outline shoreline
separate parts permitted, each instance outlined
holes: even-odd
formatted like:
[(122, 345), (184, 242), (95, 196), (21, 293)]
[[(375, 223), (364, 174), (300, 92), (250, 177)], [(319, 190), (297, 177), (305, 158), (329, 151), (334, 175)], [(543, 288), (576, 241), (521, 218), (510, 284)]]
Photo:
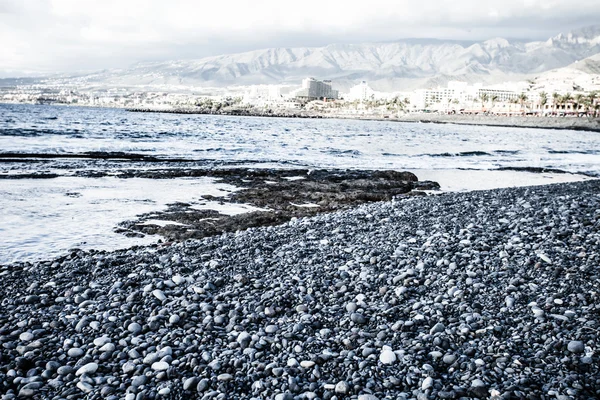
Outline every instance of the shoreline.
[[(10, 194), (7, 199), (16, 199), (21, 192), (26, 197), (20, 202), (6, 200), (3, 214), (6, 219), (14, 221), (14, 229), (5, 231), (5, 241), (0, 247), (0, 262), (9, 262), (21, 259), (37, 260), (46, 258), (45, 252), (64, 254), (70, 249), (117, 249), (135, 245), (206, 237), (253, 227), (282, 224), (290, 219), (355, 207), (361, 203), (390, 200), (393, 196), (408, 196), (439, 193), (436, 189), (446, 191), (465, 191), (586, 180), (591, 177), (553, 169), (527, 168), (484, 170), (414, 170), (415, 174), (376, 170), (328, 168), (322, 170), (296, 166), (242, 165), (199, 165), (197, 161), (175, 162), (150, 159), (141, 154), (94, 152), (75, 154), (51, 160), (51, 154), (8, 154), (0, 163), (13, 161), (12, 170), (0, 176)], [(44, 203), (62, 212), (41, 220), (31, 213), (35, 210), (44, 213), (44, 206), (35, 205), (35, 198), (29, 198), (27, 187), (50, 196), (51, 202)], [(169, 188), (169, 195), (143, 194), (142, 188), (153, 188)], [(83, 213), (104, 220), (100, 225), (85, 221), (75, 224)], [(111, 210), (106, 216), (99, 215), (94, 203), (101, 199), (104, 209)], [(36, 234), (18, 226), (37, 226)], [(23, 207), (29, 211), (22, 216), (16, 211)], [(133, 198), (126, 197), (126, 190), (133, 190)], [(55, 235), (52, 230), (61, 226)], [(36, 235), (41, 239), (34, 244)]]
[(568, 117), (538, 117), (516, 116), (494, 116), (464, 115), (420, 115), (416, 117), (409, 116), (396, 118), (392, 120), (400, 122), (435, 123), (440, 124), (454, 124), (480, 126), (538, 129), (573, 130), (580, 131), (600, 132), (600, 118)]
[(176, 110), (130, 109), (125, 110), (129, 112), (182, 114), (189, 115), (213, 115), (249, 117), (286, 118), (327, 119), (361, 120), (370, 121), (384, 121), (418, 123), (450, 124), (515, 128), (567, 130), (600, 132), (600, 118), (578, 117), (517, 116), (475, 115), (460, 115), (425, 113), (383, 116), (369, 115), (353, 115), (320, 113), (312, 111), (294, 111), (269, 113), (265, 112), (259, 113), (245, 110), (241, 112), (235, 111), (213, 112), (201, 110), (190, 110), (182, 109)]
[(301, 111), (291, 110), (273, 113), (248, 111), (244, 110), (238, 111), (219, 111), (215, 112), (203, 110), (185, 109), (160, 109), (92, 106), (61, 104), (0, 103), (4, 105), (18, 105), (70, 107), (105, 109), (117, 109), (137, 113), (160, 113), (190, 115), (206, 115), (244, 117), (319, 119), (330, 119), (376, 121), (385, 121), (415, 123), (451, 124), (464, 125), (534, 129), (571, 130), (577, 131), (600, 132), (600, 118), (582, 117), (512, 116), (480, 115), (465, 115), (425, 113), (381, 116), (373, 115), (354, 115), (319, 113), (312, 111)]
[(202, 239), (109, 252), (77, 252), (49, 261), (0, 266), (2, 310), (0, 316), (0, 390), (6, 399), (21, 397), (47, 398), (89, 395), (112, 399), (165, 396), (184, 398), (324, 398), (357, 396), (361, 400), (422, 397), (459, 398), (504, 398), (552, 395), (591, 399), (600, 395), (598, 294), (595, 285), (600, 276), (597, 247), (600, 242), (600, 179), (585, 182), (415, 197), (362, 205), (349, 210), (296, 219), (274, 227), (263, 227)]

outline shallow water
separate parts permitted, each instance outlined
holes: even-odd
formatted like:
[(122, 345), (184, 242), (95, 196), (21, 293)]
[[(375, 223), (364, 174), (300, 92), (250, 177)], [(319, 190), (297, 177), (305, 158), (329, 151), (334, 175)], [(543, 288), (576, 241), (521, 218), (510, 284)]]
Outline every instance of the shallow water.
[(57, 256), (72, 248), (108, 250), (153, 243), (159, 238), (148, 236), (140, 239), (113, 232), (119, 222), (134, 219), (137, 215), (161, 209), (167, 204), (178, 202), (189, 202), (204, 203), (202, 195), (224, 196), (236, 189), (232, 186), (215, 182), (210, 178), (188, 179), (183, 178), (159, 180), (135, 178), (121, 179), (111, 177), (95, 178), (60, 177), (55, 179), (27, 180), (0, 180), (0, 263), (27, 260)]
[[(142, 154), (166, 159), (181, 158), (195, 161), (198, 168), (217, 161), (221, 164), (233, 163), (250, 167), (392, 169), (413, 171), (421, 180), (437, 180), (444, 190), (467, 190), (540, 184), (585, 179), (577, 172), (600, 176), (600, 133), (552, 130), (345, 120), (324, 120), (129, 113), (124, 110), (21, 105), (0, 105), (0, 153), (40, 153), (53, 155), (92, 152), (118, 152)], [(73, 168), (86, 168), (86, 160), (71, 164), (67, 159), (58, 170), (49, 171), (62, 176), (52, 179), (0, 179), (0, 263), (45, 258), (62, 254), (72, 247), (82, 248), (111, 249), (155, 242), (159, 237), (131, 238), (112, 232), (118, 223), (144, 213), (164, 209), (167, 204), (179, 201), (191, 203), (195, 207), (220, 207), (201, 199), (202, 194), (222, 195), (236, 188), (206, 179), (175, 179), (163, 180), (72, 177)], [(0, 175), (49, 170), (48, 164), (1, 162)], [(503, 167), (526, 167), (561, 169), (575, 174), (541, 174), (495, 170)], [(237, 207), (222, 210), (228, 213), (245, 211)], [(102, 168), (102, 163), (96, 163), (88, 168)]]

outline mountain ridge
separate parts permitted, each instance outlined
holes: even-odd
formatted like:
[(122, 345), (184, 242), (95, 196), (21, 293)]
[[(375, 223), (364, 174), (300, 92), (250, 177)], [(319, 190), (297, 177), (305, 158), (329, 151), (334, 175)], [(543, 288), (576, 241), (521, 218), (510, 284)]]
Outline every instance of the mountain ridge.
[(67, 76), (56, 80), (66, 84), (99, 85), (128, 87), (172, 85), (211, 87), (243, 86), (261, 84), (299, 84), (302, 79), (308, 76), (333, 80), (337, 88), (344, 90), (362, 80), (367, 80), (374, 89), (383, 91), (406, 90), (422, 87), (434, 82), (442, 85), (449, 80), (458, 79), (470, 82), (497, 83), (508, 80), (517, 80), (566, 66), (600, 53), (600, 25), (557, 35), (545, 41), (532, 41), (510, 40), (498, 37), (482, 41), (464, 41), (432, 39), (404, 39), (388, 42), (375, 42), (352, 44), (332, 44), (320, 47), (271, 48), (239, 53), (219, 55), (190, 60), (143, 62), (124, 69), (102, 71), (77, 77)]

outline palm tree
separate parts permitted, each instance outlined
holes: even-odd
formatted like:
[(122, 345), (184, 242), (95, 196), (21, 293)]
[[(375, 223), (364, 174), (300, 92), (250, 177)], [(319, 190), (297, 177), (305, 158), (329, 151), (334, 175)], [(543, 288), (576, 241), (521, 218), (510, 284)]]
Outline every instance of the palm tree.
[(543, 112), (544, 106), (546, 105), (548, 100), (547, 93), (543, 91), (540, 94), (540, 107), (542, 114)]
[(491, 96), (492, 108), (491, 106), (492, 110), (493, 110), (495, 106), (495, 104), (499, 99), (498, 95), (495, 95)]
[(487, 93), (483, 93), (480, 95), (480, 99), (482, 104), (482, 110), (483, 112), (485, 108), (485, 104), (489, 99), (489, 95)]
[(519, 100), (516, 98), (513, 98), (509, 99), (509, 109), (508, 113), (511, 114), (512, 114), (512, 104), (518, 104)]
[(562, 102), (565, 106), (565, 110), (566, 112), (567, 104), (567, 103), (571, 102), (573, 99), (572, 95), (570, 93), (566, 93), (562, 98)]
[(520, 101), (521, 109), (524, 116), (525, 113), (524, 104), (528, 99), (527, 95), (525, 93), (521, 93), (518, 97), (519, 103)]
[(589, 93), (588, 98), (589, 105), (589, 109), (594, 111), (592, 114), (595, 116), (595, 106), (596, 100), (598, 96), (599, 92), (595, 91), (593, 91)]
[(555, 91), (552, 95), (553, 99), (553, 105), (554, 113), (556, 113), (557, 107), (559, 104), (561, 100), (561, 96), (556, 92)]
[(585, 97), (583, 94), (579, 93), (577, 94), (576, 94), (574, 99), (575, 101), (574, 108), (576, 112), (579, 112), (579, 109), (585, 98)]
[(589, 111), (591, 107), (591, 103), (592, 104), (587, 96), (583, 96), (583, 98), (581, 101), (581, 106), (583, 106), (583, 112), (587, 115), (585, 116), (589, 115)]

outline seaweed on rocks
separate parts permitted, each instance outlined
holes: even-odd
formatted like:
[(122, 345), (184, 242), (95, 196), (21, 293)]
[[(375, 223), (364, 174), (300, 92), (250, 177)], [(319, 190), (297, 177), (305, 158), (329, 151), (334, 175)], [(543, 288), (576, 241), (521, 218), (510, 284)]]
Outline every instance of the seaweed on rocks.
[[(355, 170), (258, 169), (236, 168), (227, 169), (193, 170), (190, 174), (208, 176), (218, 178), (220, 182), (231, 184), (242, 188), (227, 197), (207, 197), (208, 200), (246, 204), (256, 207), (260, 210), (236, 215), (225, 215), (212, 210), (198, 210), (189, 204), (179, 203), (169, 205), (167, 210), (145, 214), (135, 221), (124, 221), (116, 231), (129, 235), (159, 234), (171, 241), (205, 237), (254, 227), (281, 224), (293, 218), (309, 216), (353, 207), (366, 202), (390, 201), (394, 196), (410, 194), (420, 194), (424, 190), (436, 190), (440, 187), (436, 182), (420, 181), (411, 172)], [(170, 176), (177, 171), (144, 171), (158, 177), (165, 173)], [(176, 224), (158, 225), (146, 222), (150, 220), (172, 221)]]
[(282, 225), (257, 228), (196, 240), (117, 251), (76, 251), (55, 260), (0, 266), (0, 392), (4, 400), (17, 398), (196, 399), (401, 399), (405, 398), (590, 399), (600, 398), (600, 290), (600, 180), (586, 182), (419, 197), (403, 197), (312, 217), (295, 218)]

